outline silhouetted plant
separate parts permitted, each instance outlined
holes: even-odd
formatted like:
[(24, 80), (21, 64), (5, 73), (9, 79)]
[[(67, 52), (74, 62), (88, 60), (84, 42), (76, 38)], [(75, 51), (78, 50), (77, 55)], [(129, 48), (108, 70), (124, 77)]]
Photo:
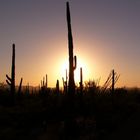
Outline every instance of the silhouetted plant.
[(56, 93), (59, 94), (59, 80), (57, 80), (56, 85)]
[(22, 84), (23, 78), (21, 78), (20, 83), (18, 90), (18, 95), (22, 94), (21, 93)]
[[(44, 94), (45, 93), (47, 92), (48, 83), (47, 79), (48, 81), (48, 77), (46, 73), (46, 76), (42, 78), (44, 79), (41, 80), (41, 83), (40, 92)], [(45, 80), (45, 78), (46, 78), (46, 79)]]
[(67, 93), (67, 78), (68, 80), (67, 72), (67, 68), (66, 71), (66, 81), (65, 81), (63, 76), (62, 78), (63, 85), (64, 93), (68, 94)]
[(114, 94), (114, 90), (115, 82), (115, 73), (113, 68), (112, 73), (112, 94)]
[(63, 90), (65, 94), (65, 84), (64, 77), (62, 77), (63, 86)]
[(101, 87), (101, 92), (104, 93), (105, 92), (107, 88), (111, 88), (111, 93), (114, 93), (115, 85), (118, 80), (120, 76), (121, 75), (119, 75), (113, 70), (112, 70), (109, 75), (102, 88)]
[(43, 77), (43, 88), (45, 85), (45, 77)]
[(96, 80), (88, 80), (90, 81), (85, 81), (85, 92), (92, 94), (92, 95), (96, 92), (97, 92), (98, 87), (96, 82), (94, 81)]
[(75, 93), (75, 88), (74, 73), (75, 68), (76, 70), (77, 60), (75, 55), (73, 58), (73, 40), (72, 33), (71, 24), (70, 13), (69, 2), (66, 3), (67, 7), (67, 20), (68, 34), (68, 42), (69, 56), (69, 77), (68, 90), (68, 94), (70, 95), (74, 95)]
[(26, 88), (26, 95), (30, 95), (30, 87), (29, 83), (27, 83)]
[(12, 63), (11, 72), (11, 76), (10, 78), (7, 74), (6, 76), (7, 80), (6, 81), (9, 86), (10, 86), (10, 90), (13, 97), (15, 93), (15, 44), (13, 44), (12, 47)]
[(80, 83), (79, 81), (80, 87), (80, 93), (82, 96), (83, 92), (83, 75), (82, 68), (80, 68)]
[(46, 81), (45, 85), (47, 87), (45, 87), (47, 91), (48, 83), (48, 77), (46, 73)]

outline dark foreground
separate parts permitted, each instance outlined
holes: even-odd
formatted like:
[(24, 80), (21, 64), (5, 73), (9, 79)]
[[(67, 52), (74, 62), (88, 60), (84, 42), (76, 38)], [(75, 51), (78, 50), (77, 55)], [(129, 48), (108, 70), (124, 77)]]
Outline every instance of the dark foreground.
[(113, 97), (109, 92), (103, 94), (94, 92), (85, 92), (83, 96), (77, 94), (71, 102), (65, 95), (61, 94), (52, 93), (47, 94), (25, 95), (16, 96), (12, 105), (10, 103), (11, 98), (7, 95), (5, 93), (1, 93), (0, 102), (0, 140), (49, 140), (119, 140), (125, 140), (123, 139), (132, 140), (140, 140), (140, 94), (138, 90), (134, 90), (128, 91), (123, 89), (116, 90)]

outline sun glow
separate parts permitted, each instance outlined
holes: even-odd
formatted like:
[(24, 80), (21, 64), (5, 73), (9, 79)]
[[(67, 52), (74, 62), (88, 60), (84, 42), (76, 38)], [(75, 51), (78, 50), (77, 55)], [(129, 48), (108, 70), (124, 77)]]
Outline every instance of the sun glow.
[[(80, 68), (82, 68), (83, 74), (83, 81), (85, 81), (89, 80), (91, 76), (89, 71), (89, 67), (85, 61), (81, 59), (78, 59), (77, 62), (77, 66), (75, 71), (74, 72), (75, 85), (76, 83), (78, 85), (80, 81)], [(62, 62), (61, 69), (61, 74), (64, 79), (66, 79), (66, 69), (67, 71), (67, 77), (69, 74), (69, 70), (68, 72), (69, 68), (69, 65), (68, 60), (67, 62), (66, 60)]]

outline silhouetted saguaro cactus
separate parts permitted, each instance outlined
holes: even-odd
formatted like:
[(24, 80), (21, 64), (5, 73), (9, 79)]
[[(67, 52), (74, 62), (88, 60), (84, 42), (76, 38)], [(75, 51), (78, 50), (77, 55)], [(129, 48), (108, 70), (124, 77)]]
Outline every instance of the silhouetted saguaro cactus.
[(18, 90), (18, 95), (22, 94), (21, 93), (22, 84), (23, 78), (21, 78), (20, 83)]
[[(69, 59), (69, 75), (68, 88), (68, 92), (67, 97), (69, 97), (65, 99), (67, 99), (65, 106), (66, 104), (66, 110), (64, 110), (68, 113), (66, 113), (68, 117), (65, 121), (65, 125), (64, 125), (66, 132), (67, 136), (72, 137), (70, 136), (74, 134), (76, 124), (74, 118), (75, 108), (75, 104), (74, 106), (75, 102), (74, 98), (75, 92), (75, 86), (74, 75), (74, 71), (76, 68), (77, 61), (76, 56), (73, 55), (73, 44), (72, 31), (71, 26), (70, 11), (69, 4), (67, 1), (66, 6), (67, 21), (68, 33), (68, 43)], [(68, 139), (70, 138), (65, 138)]]
[(74, 73), (75, 68), (76, 70), (76, 66), (77, 60), (75, 55), (73, 58), (73, 42), (72, 31), (71, 26), (70, 11), (69, 4), (68, 2), (66, 3), (67, 7), (67, 20), (68, 34), (68, 42), (69, 56), (69, 77), (68, 90), (68, 94), (69, 94), (73, 95), (75, 92), (75, 88)]
[(62, 77), (63, 87), (64, 93), (65, 91), (65, 84), (64, 77)]
[(66, 70), (66, 75), (65, 76), (66, 80), (64, 84), (65, 84), (65, 92), (67, 95), (68, 89), (68, 80), (67, 69)]
[(73, 70), (75, 70), (77, 66), (77, 58), (78, 57), (74, 56), (74, 61), (73, 59), (74, 63), (73, 66)]
[(68, 90), (67, 86), (68, 88), (67, 82), (68, 84), (67, 79), (68, 81), (67, 70), (66, 68), (66, 79), (65, 84), (66, 92), (67, 94), (67, 88)]
[(45, 86), (46, 84), (46, 90), (48, 86), (48, 77), (46, 73), (46, 81)]
[(59, 80), (57, 80), (56, 85), (56, 91), (58, 95), (59, 92)]
[(79, 81), (80, 87), (80, 93), (83, 94), (83, 75), (82, 68), (80, 68), (80, 83)]
[(114, 90), (115, 82), (115, 73), (113, 68), (112, 73), (112, 94), (114, 94)]
[(10, 85), (11, 94), (14, 95), (15, 93), (15, 44), (13, 44), (12, 47), (12, 63), (11, 72), (11, 76), (10, 78), (7, 74), (6, 76), (7, 80), (6, 81), (8, 85)]
[(67, 93), (67, 78), (68, 80), (67, 72), (67, 68), (66, 71), (66, 81), (65, 81), (63, 76), (62, 78), (63, 85), (64, 93)]
[(43, 77), (43, 87), (45, 87), (45, 77)]

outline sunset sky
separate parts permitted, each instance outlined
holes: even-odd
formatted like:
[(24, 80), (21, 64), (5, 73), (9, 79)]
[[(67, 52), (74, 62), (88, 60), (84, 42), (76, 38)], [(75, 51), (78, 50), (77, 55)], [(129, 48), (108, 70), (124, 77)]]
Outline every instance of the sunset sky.
[[(74, 47), (74, 53), (77, 57), (78, 65), (77, 72), (79, 75), (79, 67), (83, 67), (84, 80), (92, 79), (97, 79), (101, 78), (100, 85), (104, 83), (113, 68), (116, 72), (121, 75), (119, 80), (116, 86), (136, 87), (140, 87), (140, 0), (70, 0), (71, 17)], [(36, 86), (39, 85), (41, 80), (45, 74), (48, 74), (48, 86), (55, 86), (56, 80), (59, 79), (62, 83), (62, 79), (65, 75), (65, 63), (68, 63), (68, 47), (66, 15), (66, 0), (0, 0), (0, 82), (5, 82), (5, 75), (11, 73), (11, 58), (12, 44), (15, 43), (16, 47), (16, 83), (19, 84), (20, 77), (23, 77), (23, 85), (29, 83)]]

